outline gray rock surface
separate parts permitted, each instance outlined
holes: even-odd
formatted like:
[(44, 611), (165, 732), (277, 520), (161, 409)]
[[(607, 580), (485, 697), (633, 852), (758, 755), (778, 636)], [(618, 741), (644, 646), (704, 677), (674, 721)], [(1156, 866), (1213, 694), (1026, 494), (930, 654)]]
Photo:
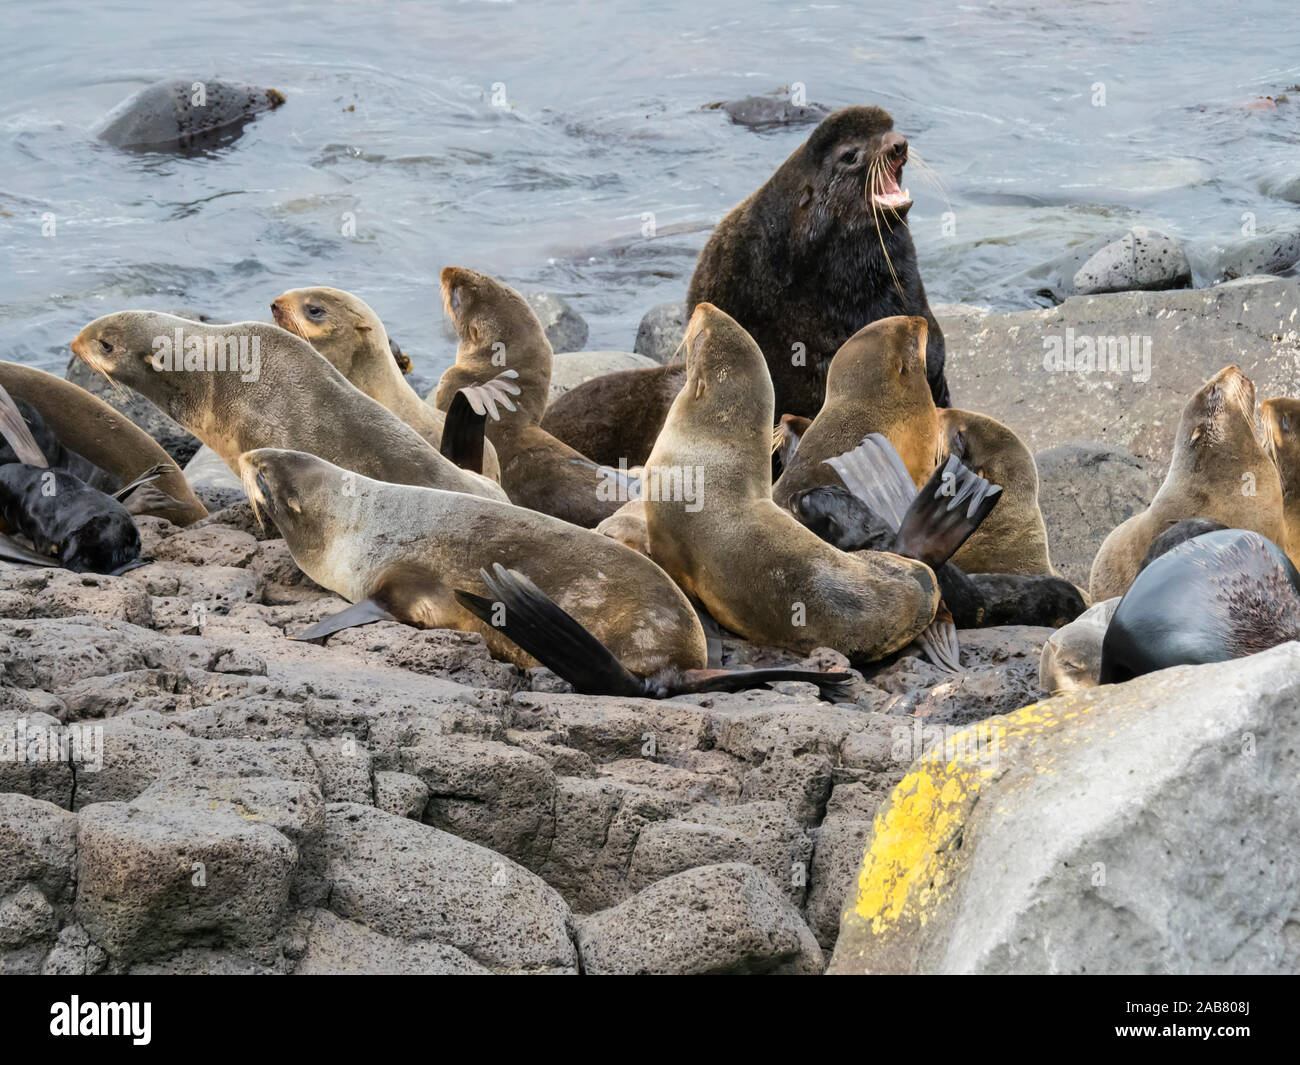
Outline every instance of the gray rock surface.
[(643, 317), (639, 324), (633, 351), (662, 364), (669, 361), (680, 345), (685, 333), (686, 319), (686, 304), (681, 300), (654, 305)]
[(1254, 275), (1281, 274), (1290, 270), (1300, 259), (1300, 227), (1290, 227), (1260, 235), (1232, 246), (1224, 250), (1217, 262), (1217, 276), (1228, 279), (1244, 278)]
[(1161, 290), (1192, 287), (1191, 268), (1186, 254), (1177, 239), (1144, 226), (1136, 226), (1118, 240), (1096, 250), (1077, 270), (1072, 281), (1073, 294), (1085, 295), (1142, 290)]
[(1294, 753), (1300, 740), (1300, 646), (1290, 643), (1233, 663), (1165, 670), (1121, 685), (1070, 693), (1010, 715), (996, 741), (996, 767), (963, 756), (917, 763), (876, 818), (859, 882), (850, 892), (830, 971), (896, 973), (1232, 973), (1300, 971), (1300, 948), (1294, 934), (1300, 890), (1300, 863), (1290, 852), (1300, 827), (1300, 781)]
[(598, 376), (623, 370), (642, 368), (658, 365), (655, 360), (630, 352), (602, 350), (598, 351), (573, 351), (554, 357), (548, 402), (553, 402), (566, 391)]
[(577, 938), (584, 972), (594, 975), (624, 974), (819, 973), (823, 966), (822, 952), (803, 919), (768, 876), (748, 864), (728, 863), (692, 869), (661, 880), (615, 908), (578, 921)]

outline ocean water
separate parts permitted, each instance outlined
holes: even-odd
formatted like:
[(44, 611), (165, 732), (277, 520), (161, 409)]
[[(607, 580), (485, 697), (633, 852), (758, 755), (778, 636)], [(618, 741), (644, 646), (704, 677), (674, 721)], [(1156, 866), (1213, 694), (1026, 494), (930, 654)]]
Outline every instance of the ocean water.
[[(1300, 206), (1269, 192), (1300, 175), (1300, 91), (1277, 105), (1268, 101), (1300, 80), (1300, 8), (1281, 0), (1214, 6), (1155, 0), (922, 4), (743, 2), (422, 2), (411, 0), (42, 3), (5, 2), (0, 93), (0, 357), (62, 372), (71, 338), (92, 317), (132, 307), (193, 308), (221, 318), (269, 320), (268, 302), (286, 288), (323, 283), (356, 291), (375, 308), (424, 376), (436, 378), (455, 350), (443, 333), (437, 277), (442, 265), (463, 264), (569, 298), (592, 327), (588, 347), (631, 349), (640, 315), (658, 301), (681, 299), (709, 227), (765, 179), (808, 134), (809, 126), (754, 132), (701, 105), (801, 85), (808, 99), (831, 107), (870, 102), (887, 108), (925, 166), (908, 165), (912, 226), (930, 299), (1016, 309), (1035, 301), (1019, 274), (1079, 240), (1143, 222), (1183, 238), (1204, 285), (1216, 246), (1239, 239), (1248, 216), (1261, 231), (1300, 222)], [(156, 78), (232, 79), (282, 90), (288, 103), (249, 125), (234, 144), (192, 157), (123, 153), (92, 139), (93, 127), (120, 100)]]

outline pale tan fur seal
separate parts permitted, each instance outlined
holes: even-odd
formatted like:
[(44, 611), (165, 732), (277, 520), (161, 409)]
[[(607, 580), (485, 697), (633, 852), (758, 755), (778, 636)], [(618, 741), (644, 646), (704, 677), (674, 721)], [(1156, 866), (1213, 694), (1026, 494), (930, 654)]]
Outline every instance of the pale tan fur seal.
[[(388, 409), (420, 434), (434, 449), (442, 448), (445, 418), (444, 412), (424, 402), (407, 381), (382, 322), (369, 305), (351, 293), (328, 287), (313, 287), (288, 290), (273, 301), (270, 309), (277, 325), (305, 339), (356, 387)], [(482, 475), (500, 483), (500, 470), (495, 449), (488, 440), (484, 448)]]
[[(820, 539), (771, 499), (770, 465), (774, 396), (764, 357), (758, 346), (732, 318), (706, 302), (693, 313), (686, 336), (687, 377), (655, 445), (645, 471), (645, 508), (651, 556), (724, 627), (753, 641), (807, 652), (819, 646), (833, 647), (857, 662), (871, 661), (909, 644), (932, 622), (939, 602), (938, 584), (929, 566), (885, 551), (848, 555)], [(694, 493), (673, 491), (691, 477)]]
[(423, 628), (451, 628), (480, 633), (494, 655), (526, 668), (540, 661), (583, 692), (659, 696), (698, 690), (732, 690), (784, 679), (811, 680), (838, 694), (847, 676), (802, 670), (762, 670), (731, 673), (706, 669), (707, 641), (694, 609), (670, 578), (648, 559), (601, 535), (510, 504), (456, 493), (393, 484), (356, 476), (315, 456), (277, 449), (259, 449), (241, 456), (241, 475), (254, 508), (273, 519), (300, 568), (315, 581), (352, 601), (355, 605), (306, 631), (300, 638), (319, 638), (349, 626), (388, 618)]
[(595, 526), (628, 501), (626, 474), (603, 468), (540, 428), (548, 397), (552, 365), (552, 348), (536, 315), (516, 291), (484, 274), (461, 267), (446, 267), (440, 275), (445, 306), (459, 337), (456, 363), (443, 373), (433, 402), (445, 411), (458, 391), (487, 383), (507, 371), (515, 371), (519, 391), (512, 404), (487, 421), (487, 437), (496, 447), (501, 469), (501, 483), (513, 503), (589, 528)]
[(1279, 472), (1283, 494), (1286, 543), (1281, 545), (1295, 565), (1300, 554), (1300, 400), (1289, 398), (1272, 398), (1261, 403), (1261, 419), (1265, 433), (1265, 445)]
[(310, 452), (360, 474), (395, 482), (506, 499), (500, 486), (486, 478), (457, 467), (387, 409), (354, 387), (304, 340), (274, 325), (257, 322), (209, 325), (151, 311), (125, 311), (98, 318), (85, 327), (71, 345), (73, 352), (93, 369), (141, 393), (215, 451), (235, 472), (241, 452), (268, 445)]
[(1282, 487), (1277, 468), (1256, 437), (1254, 384), (1237, 366), (1229, 366), (1220, 371), (1189, 399), (1180, 418), (1168, 474), (1148, 509), (1127, 519), (1105, 538), (1094, 561), (1090, 577), (1090, 597), (1095, 603), (1124, 593), (1132, 582), (1153, 540), (1181, 520), (1196, 518), (1210, 519), (1231, 528), (1256, 532), (1288, 551)]

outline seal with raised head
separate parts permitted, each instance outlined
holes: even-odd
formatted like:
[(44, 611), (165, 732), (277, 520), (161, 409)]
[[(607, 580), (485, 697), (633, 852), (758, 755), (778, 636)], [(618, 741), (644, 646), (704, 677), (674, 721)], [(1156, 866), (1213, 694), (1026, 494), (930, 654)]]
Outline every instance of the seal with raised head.
[(925, 490), (900, 524), (897, 550), (907, 550), (912, 557), (890, 552), (844, 553), (822, 540), (771, 499), (770, 462), (775, 400), (761, 349), (733, 318), (706, 302), (695, 309), (686, 332), (687, 379), (658, 438), (642, 479), (648, 538), (652, 557), (724, 627), (750, 640), (806, 652), (820, 646), (832, 647), (856, 662), (870, 662), (910, 644), (932, 623), (940, 597), (933, 567), (943, 563), (988, 511), (950, 510)]
[(132, 514), (158, 516), (183, 527), (207, 516), (207, 510), (193, 492), (182, 471), (157, 442), (118, 411), (80, 386), (40, 370), (9, 362), (0, 362), (0, 384), (18, 403), (30, 405), (63, 450), (62, 454), (43, 442), (50, 466), (67, 470), (101, 491), (112, 495), (149, 470), (159, 470), (159, 476), (126, 498), (125, 505)]
[(1158, 557), (1135, 578), (1116, 608), (1103, 638), (1099, 684), (1118, 683), (1171, 666), (1213, 663), (1250, 655), (1300, 638), (1300, 573), (1281, 549), (1269, 539), (1253, 531), (1231, 528), (1197, 535)]
[(687, 293), (687, 312), (706, 300), (739, 321), (762, 349), (773, 380), (777, 412), (814, 417), (822, 404), (828, 366), (839, 347), (863, 327), (884, 317), (922, 316), (928, 324), (926, 368), (933, 399), (938, 406), (949, 405), (943, 336), (926, 298), (906, 217), (913, 202), (900, 180), (908, 157), (908, 141), (894, 129), (893, 117), (879, 107), (854, 106), (829, 114), (769, 180), (724, 217), (703, 249)]
[[(388, 409), (416, 431), (434, 448), (442, 450), (446, 417), (442, 411), (424, 402), (405, 379), (401, 361), (404, 357), (392, 343), (378, 315), (362, 300), (354, 294), (330, 287), (314, 287), (289, 290), (272, 301), (271, 310), (276, 324), (306, 340), (356, 387)], [(484, 445), (481, 473), (498, 483), (501, 477), (495, 449), (488, 440)]]
[(450, 490), (504, 500), (505, 494), (497, 483), (452, 464), (399, 418), (353, 386), (303, 339), (278, 327), (260, 322), (208, 325), (150, 311), (122, 311), (90, 322), (71, 344), (72, 351), (93, 369), (139, 392), (210, 447), (237, 473), (239, 454), (257, 447), (288, 447), (316, 454), (357, 473), (395, 482)]
[(805, 670), (760, 670), (731, 673), (707, 668), (707, 641), (699, 620), (685, 596), (653, 562), (601, 535), (510, 504), (457, 493), (398, 485), (356, 476), (313, 455), (277, 449), (257, 449), (240, 457), (241, 474), (254, 509), (275, 522), (300, 569), (319, 584), (352, 601), (355, 605), (299, 635), (312, 640), (350, 626), (388, 618), (422, 628), (450, 628), (481, 633), (491, 653), (527, 669), (540, 661), (584, 693), (664, 696), (688, 691), (733, 690), (785, 679), (809, 680), (835, 695), (848, 677)]
[(1230, 528), (1251, 530), (1286, 548), (1287, 544), (1281, 481), (1276, 466), (1255, 435), (1255, 385), (1237, 366), (1227, 366), (1203, 385), (1186, 403), (1180, 418), (1168, 472), (1148, 509), (1129, 518), (1108, 534), (1095, 557), (1090, 574), (1090, 598), (1095, 602), (1123, 594), (1131, 584), (1153, 540), (1178, 521), (1199, 517), (1214, 520)]
[(444, 305), (459, 337), (456, 362), (442, 374), (433, 402), (447, 411), (457, 393), (483, 385), (513, 371), (516, 394), (487, 421), (486, 434), (497, 450), (503, 487), (513, 503), (589, 528), (598, 524), (628, 501), (626, 473), (606, 469), (540, 428), (547, 401), (553, 362), (551, 345), (534, 311), (517, 291), (485, 274), (462, 267), (447, 267), (440, 274)]
[(1278, 469), (1283, 495), (1283, 513), (1286, 530), (1285, 548), (1294, 563), (1300, 552), (1300, 400), (1289, 398), (1271, 398), (1260, 404), (1260, 415), (1265, 435), (1265, 447)]
[[(791, 458), (771, 491), (774, 501), (786, 507), (795, 494), (821, 485), (839, 483), (839, 476), (827, 461), (855, 449), (868, 434), (879, 433), (892, 444), (917, 487), (928, 479), (936, 464), (939, 417), (927, 382), (925, 355), (928, 326), (920, 317), (889, 317), (862, 328), (841, 346), (832, 360), (827, 375), (825, 403), (798, 439)], [(780, 424), (791, 434), (797, 432), (797, 424), (787, 414)]]

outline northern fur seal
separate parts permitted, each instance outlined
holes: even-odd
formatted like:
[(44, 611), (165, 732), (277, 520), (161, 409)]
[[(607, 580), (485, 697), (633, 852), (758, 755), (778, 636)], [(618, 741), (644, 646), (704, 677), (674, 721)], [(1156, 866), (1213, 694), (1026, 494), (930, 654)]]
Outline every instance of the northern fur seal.
[(707, 301), (735, 318), (761, 347), (773, 380), (777, 412), (814, 416), (822, 405), (827, 369), (836, 350), (863, 326), (882, 318), (899, 315), (924, 317), (929, 327), (925, 367), (936, 406), (948, 406), (943, 335), (927, 303), (906, 218), (912, 202), (900, 179), (908, 156), (908, 141), (893, 128), (893, 118), (881, 108), (856, 106), (831, 113), (765, 184), (724, 217), (703, 249), (687, 293), (687, 312)]
[[(762, 352), (742, 327), (724, 312), (705, 302), (693, 314), (686, 333), (687, 379), (658, 438), (642, 479), (651, 556), (723, 626), (751, 640), (806, 651), (819, 646), (833, 647), (857, 662), (869, 662), (907, 645), (933, 622), (940, 593), (931, 567), (946, 560), (942, 545), (952, 533), (958, 543), (981, 518), (924, 509), (935, 501), (923, 493), (921, 514), (909, 514), (907, 540), (919, 524), (918, 557), (935, 548), (925, 563), (888, 552), (847, 555), (817, 537), (771, 499), (770, 464), (774, 396)], [(960, 529), (941, 525), (948, 517), (957, 517)]]
[(580, 453), (605, 466), (617, 467), (622, 460), (629, 466), (644, 465), (685, 378), (685, 367), (680, 362), (668, 365), (620, 371), (600, 376), (569, 389), (547, 408), (541, 423), (543, 429)]
[(1283, 551), (1264, 536), (1249, 530), (1229, 529), (1197, 535), (1156, 559), (1135, 578), (1116, 608), (1103, 639), (1099, 683), (1119, 683), (1147, 673), (1177, 665), (1219, 662), (1242, 657), (1300, 638), (1300, 574)]
[(1180, 520), (1199, 517), (1217, 521), (1230, 528), (1252, 530), (1287, 549), (1282, 487), (1277, 468), (1255, 437), (1255, 386), (1237, 366), (1227, 366), (1213, 377), (1187, 401), (1179, 422), (1168, 474), (1147, 510), (1126, 520), (1106, 536), (1091, 567), (1090, 598), (1095, 602), (1123, 594), (1137, 574), (1140, 563), (1155, 537)]
[[(401, 361), (405, 358), (391, 342), (379, 317), (362, 299), (350, 293), (325, 286), (289, 290), (272, 301), (271, 310), (276, 324), (306, 340), (356, 387), (388, 409), (420, 434), (432, 447), (442, 450), (446, 417), (443, 412), (424, 402), (405, 379)], [(482, 469), (476, 471), (499, 483), (500, 471), (495, 449), (489, 441), (484, 444)]]
[(169, 151), (208, 147), (235, 139), (245, 123), (258, 114), (281, 106), (286, 100), (278, 90), (257, 88), (236, 82), (173, 80), (151, 84), (124, 101), (107, 116), (96, 133), (97, 138), (117, 147), (141, 151)]
[[(876, 321), (855, 333), (836, 352), (827, 371), (825, 404), (799, 438), (794, 455), (771, 490), (774, 501), (787, 507), (794, 493), (824, 484), (840, 483), (838, 475), (826, 461), (855, 449), (868, 434), (880, 433), (894, 446), (916, 486), (926, 482), (939, 459), (939, 414), (932, 399), (926, 374), (927, 323), (924, 318), (896, 316)], [(782, 420), (791, 435), (797, 431), (797, 423)], [(996, 483), (1003, 483), (995, 476), (988, 477)]]
[[(9, 362), (0, 362), (0, 385), (17, 401), (27, 403), (35, 410), (63, 448), (108, 474), (108, 480), (97, 480), (93, 474), (82, 478), (93, 486), (112, 495), (148, 470), (161, 470), (159, 477), (127, 498), (127, 509), (133, 514), (157, 516), (183, 527), (207, 516), (207, 510), (193, 492), (180, 468), (148, 434), (102, 400), (71, 382), (39, 370)], [(89, 472), (53, 453), (47, 457), (51, 466), (63, 468), (78, 476)]]
[(619, 493), (619, 471), (605, 470), (540, 427), (547, 401), (552, 367), (552, 348), (535, 313), (518, 292), (482, 273), (459, 267), (446, 267), (441, 274), (443, 301), (459, 338), (456, 363), (444, 372), (435, 395), (435, 405), (448, 411), (455, 393), (491, 382), (505, 371), (515, 371), (517, 389), (510, 406), (487, 421), (486, 434), (496, 448), (501, 468), (501, 484), (512, 502), (590, 529), (627, 502), (627, 492)]
[(395, 415), (354, 387), (301, 337), (260, 321), (211, 326), (151, 311), (127, 311), (104, 316), (88, 324), (71, 344), (73, 352), (93, 369), (140, 392), (220, 455), (236, 473), (240, 453), (259, 446), (291, 446), (317, 454), (357, 473), (399, 483), (446, 489), (505, 500), (505, 492), (489, 479), (454, 466)]
[(316, 456), (276, 449), (258, 449), (241, 456), (241, 475), (255, 509), (273, 519), (300, 568), (315, 581), (354, 602), (354, 606), (306, 631), (300, 638), (316, 638), (352, 625), (388, 618), (423, 628), (438, 627), (480, 632), (493, 654), (527, 669), (539, 660), (583, 692), (660, 696), (689, 691), (745, 688), (781, 679), (810, 680), (837, 694), (847, 677), (802, 670), (764, 670), (730, 673), (708, 669), (705, 631), (685, 596), (653, 562), (598, 534), (510, 504), (449, 492), (398, 485), (355, 476)]
[(939, 454), (953, 454), (978, 474), (1005, 487), (1002, 502), (953, 557), (952, 561), (968, 573), (1033, 574), (1053, 575), (1046, 528), (1038, 500), (1038, 472), (1032, 453), (1009, 427), (988, 416), (964, 410), (950, 409), (939, 412)]
[(1263, 402), (1259, 408), (1265, 435), (1265, 447), (1278, 469), (1283, 495), (1283, 510), (1286, 533), (1285, 549), (1294, 562), (1300, 554), (1300, 400), (1289, 398), (1273, 398)]

